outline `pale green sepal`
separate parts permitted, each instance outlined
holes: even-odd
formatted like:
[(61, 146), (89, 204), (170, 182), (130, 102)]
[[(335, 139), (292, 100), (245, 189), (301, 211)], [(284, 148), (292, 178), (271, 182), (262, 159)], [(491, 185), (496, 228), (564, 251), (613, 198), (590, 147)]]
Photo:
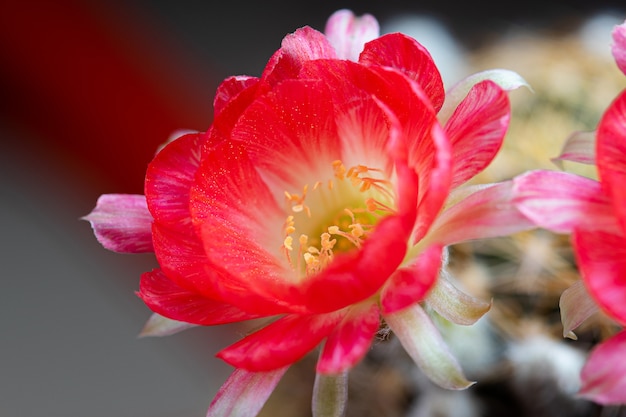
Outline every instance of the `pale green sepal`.
[(437, 328), (420, 305), (416, 303), (410, 307), (389, 315), (384, 316), (386, 322), (397, 337), (406, 351), (424, 373), (434, 383), (446, 389), (457, 390), (466, 389), (475, 383), (466, 379), (457, 360), (452, 354)]
[(195, 324), (188, 323), (170, 319), (162, 316), (154, 312), (147, 321), (139, 334), (139, 337), (155, 337), (168, 336), (195, 326)]
[(596, 131), (578, 131), (573, 133), (567, 138), (559, 156), (551, 159), (560, 169), (564, 169), (563, 161), (569, 161), (592, 165), (595, 164), (595, 155), (596, 135)]
[(563, 336), (575, 340), (578, 338), (573, 331), (585, 320), (599, 310), (599, 308), (587, 291), (583, 281), (579, 280), (563, 292), (560, 298), (559, 304), (561, 316), (561, 320), (563, 325)]
[(462, 100), (466, 97), (471, 88), (478, 83), (486, 80), (490, 80), (494, 82), (504, 90), (509, 91), (522, 87), (526, 87), (531, 91), (533, 91), (529, 84), (517, 73), (513, 71), (504, 69), (492, 69), (470, 75), (452, 86), (446, 94), (444, 105), (438, 114), (439, 122), (444, 125)]
[(442, 271), (437, 282), (426, 297), (425, 302), (440, 315), (449, 321), (461, 325), (472, 325), (491, 309), (491, 303), (472, 297), (459, 289), (451, 282), (446, 271)]
[(315, 381), (312, 400), (312, 413), (313, 417), (344, 417), (346, 412), (348, 392), (348, 372), (346, 371), (337, 375), (325, 375), (320, 373), (316, 373)]

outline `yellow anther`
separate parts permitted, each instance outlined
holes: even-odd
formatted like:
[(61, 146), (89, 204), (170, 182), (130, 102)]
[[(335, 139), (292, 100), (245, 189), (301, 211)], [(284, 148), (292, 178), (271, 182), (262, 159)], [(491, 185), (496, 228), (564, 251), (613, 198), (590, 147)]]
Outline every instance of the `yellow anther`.
[(283, 244), (286, 249), (290, 251), (294, 250), (293, 249), (292, 245), (293, 241), (293, 238), (290, 236), (286, 236), (288, 237), (285, 237)]
[(345, 178), (346, 169), (344, 165), (341, 160), (336, 160), (332, 162), (332, 164), (333, 168), (335, 177), (341, 180)]
[(302, 212), (304, 209), (304, 205), (300, 204), (299, 204), (292, 206), (292, 211), (296, 213)]
[(303, 255), (304, 260), (307, 265), (310, 265), (317, 261), (316, 257), (313, 255), (307, 252), (306, 251)]
[(296, 228), (293, 226), (287, 226), (285, 229), (285, 234), (290, 234), (296, 231)]
[(351, 235), (355, 237), (355, 238), (359, 238), (365, 234), (365, 232), (361, 224), (357, 223), (349, 226), (349, 227), (351, 230)]
[(333, 234), (338, 234), (339, 232), (339, 227), (335, 225), (336, 226), (332, 226), (328, 227), (328, 233)]
[(299, 238), (299, 243), (301, 247), (307, 246), (306, 245), (308, 241), (308, 236), (304, 234), (301, 234)]

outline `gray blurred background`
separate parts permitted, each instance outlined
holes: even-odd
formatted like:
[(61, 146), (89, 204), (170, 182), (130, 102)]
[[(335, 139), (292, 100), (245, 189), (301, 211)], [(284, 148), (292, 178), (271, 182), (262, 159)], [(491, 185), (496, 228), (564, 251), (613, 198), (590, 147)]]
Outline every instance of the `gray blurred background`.
[(210, 125), (213, 93), (221, 79), (232, 74), (259, 75), (267, 59), (279, 47), (282, 36), (306, 24), (322, 31), (327, 17), (338, 8), (350, 8), (358, 14), (373, 13), (386, 31), (404, 29), (431, 48), (448, 84), (464, 75), (461, 51), (479, 48), (512, 27), (566, 29), (599, 11), (624, 11), (620, 1), (519, 3), (513, 6), (487, 2), (435, 1), (253, 2), (163, 1), (5, 1), (0, 8), (0, 252), (2, 274), (0, 288), (0, 417), (200, 417), (231, 369), (213, 356), (216, 352), (238, 338), (240, 327), (196, 328), (168, 338), (137, 338), (150, 312), (134, 294), (141, 273), (156, 266), (151, 255), (118, 255), (102, 249), (93, 236), (88, 223), (78, 220), (93, 208), (99, 195), (105, 193), (142, 193), (143, 171), (157, 147), (177, 128), (204, 130)]

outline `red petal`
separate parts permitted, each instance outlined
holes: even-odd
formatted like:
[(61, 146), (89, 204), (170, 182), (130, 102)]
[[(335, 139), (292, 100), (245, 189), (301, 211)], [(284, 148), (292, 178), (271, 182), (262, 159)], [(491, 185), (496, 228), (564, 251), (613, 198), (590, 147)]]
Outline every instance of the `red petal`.
[(349, 313), (329, 336), (325, 344), (317, 364), (317, 372), (328, 374), (335, 374), (343, 372), (352, 367), (364, 357), (370, 347), (372, 340), (380, 325), (379, 307), (375, 304), (371, 304), (363, 306), (356, 306), (350, 309)]
[(383, 314), (390, 314), (403, 309), (423, 299), (436, 281), (440, 270), (442, 259), (442, 246), (438, 245), (434, 245), (429, 247), (414, 260), (411, 265), (398, 269), (385, 284), (381, 293), (381, 305), (383, 310)]
[(207, 298), (178, 286), (165, 275), (162, 271), (158, 269), (142, 274), (138, 295), (152, 311), (171, 319), (201, 325), (213, 325), (241, 321), (261, 317), (260, 315), (247, 313), (229, 304)]
[(572, 235), (573, 242), (582, 276), (590, 294), (602, 308), (621, 324), (626, 325), (626, 237), (609, 233), (601, 232), (590, 232), (579, 230)]
[(153, 252), (151, 226), (153, 219), (147, 207), (145, 195), (104, 194), (98, 198), (97, 204), (93, 211), (82, 219), (90, 222), (97, 240), (108, 250), (123, 253), (134, 253)]
[(626, 404), (626, 362), (623, 355), (626, 351), (626, 331), (622, 331), (594, 348), (581, 372), (582, 387), (579, 393), (580, 396), (601, 404), (616, 404), (614, 405)]
[(608, 192), (612, 199), (614, 209), (618, 215), (623, 232), (626, 232), (626, 114), (626, 91), (624, 91), (612, 104), (605, 113), (598, 127), (597, 134), (597, 154), (596, 159), (600, 177), (603, 186)]
[(233, 366), (251, 371), (267, 371), (280, 368), (291, 364), (299, 360), (315, 347), (329, 334), (342, 318), (342, 314), (338, 313), (302, 316), (298, 315), (288, 315), (278, 320), (223, 350), (216, 355)]
[(246, 148), (243, 144), (225, 142), (215, 148), (213, 152), (204, 158), (191, 194), (191, 210), (194, 222), (199, 232), (211, 271), (219, 271), (221, 281), (226, 281), (229, 287), (239, 289), (233, 296), (232, 303), (243, 291), (268, 297), (268, 302), (281, 303), (291, 285), (290, 278), (296, 277), (280, 250), (283, 240), (283, 228), (286, 215), (278, 206), (273, 196), (247, 156)]
[(456, 187), (470, 179), (483, 170), (493, 159), (500, 148), (507, 129), (510, 116), (510, 109), (508, 97), (505, 91), (492, 81), (484, 81), (472, 87), (465, 99), (458, 106), (446, 124), (445, 130), (452, 144), (453, 162), (453, 173), (452, 187)]
[(417, 82), (426, 93), (437, 112), (444, 103), (445, 93), (440, 73), (427, 49), (413, 39), (401, 33), (392, 33), (376, 39), (366, 44), (364, 49), (359, 58), (359, 64), (396, 68), (402, 72), (411, 79)]
[(226, 79), (219, 85), (215, 96), (213, 105), (214, 107), (214, 114), (219, 114), (227, 104), (235, 98), (238, 94), (259, 82), (259, 79), (255, 77), (245, 76), (231, 76)]
[(277, 184), (277, 191), (281, 196), (285, 190), (296, 193), (301, 192), (304, 184), (308, 183), (312, 186), (315, 181), (326, 179), (315, 176), (319, 172), (331, 172), (332, 162), (341, 158), (339, 139), (335, 122), (335, 110), (331, 103), (331, 92), (321, 82), (308, 80), (288, 80), (275, 87), (270, 93), (255, 100), (242, 115), (231, 134), (232, 139), (245, 143), (246, 150), (256, 169), (262, 172), (265, 180)]
[(158, 153), (148, 167), (145, 182), (145, 190), (148, 206), (157, 223), (170, 225), (172, 227), (190, 227), (189, 194), (194, 177), (200, 163), (200, 151), (203, 140), (201, 134), (187, 134), (170, 143)]

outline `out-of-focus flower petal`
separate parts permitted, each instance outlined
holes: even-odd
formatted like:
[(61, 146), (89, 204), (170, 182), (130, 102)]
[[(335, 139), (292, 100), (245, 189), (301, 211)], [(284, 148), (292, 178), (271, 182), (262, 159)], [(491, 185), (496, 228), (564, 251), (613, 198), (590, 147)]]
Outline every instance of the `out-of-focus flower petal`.
[(426, 297), (425, 303), (447, 320), (456, 324), (463, 325), (472, 325), (491, 309), (491, 303), (483, 301), (471, 296), (460, 290), (453, 284), (445, 272), (442, 272), (435, 285)]
[(455, 187), (465, 182), (483, 170), (493, 159), (500, 148), (509, 124), (510, 114), (510, 109), (508, 97), (505, 91), (492, 81), (486, 80), (474, 85), (446, 123), (445, 130), (452, 143), (453, 163), (453, 177), (451, 186)]
[(267, 372), (251, 372), (241, 369), (236, 369), (231, 375), (220, 389), (213, 400), (208, 410), (206, 417), (256, 417), (288, 368), (284, 367)]
[(189, 191), (200, 162), (200, 152), (202, 140), (202, 134), (187, 134), (171, 142), (159, 152), (148, 166), (145, 183), (145, 190), (148, 206), (157, 223), (172, 226), (190, 226), (189, 199)]
[(533, 228), (534, 224), (518, 211), (513, 202), (513, 184), (510, 180), (498, 184), (474, 186), (459, 188), (452, 193), (445, 209), (436, 219), (431, 229), (419, 246), (435, 243), (447, 245), (469, 240), (502, 236)]
[(82, 218), (90, 222), (96, 237), (102, 246), (109, 250), (122, 253), (134, 253), (153, 252), (151, 230), (153, 218), (147, 208), (145, 195), (115, 194), (104, 194), (99, 197), (96, 206), (92, 212)]
[(431, 381), (446, 389), (458, 390), (467, 388), (474, 384), (466, 379), (458, 362), (449, 349), (438, 330), (427, 314), (417, 303), (411, 307), (389, 315), (384, 315), (384, 319), (398, 338), (406, 351)]
[(616, 26), (615, 27), (612, 32), (613, 43), (612, 48), (612, 53), (617, 65), (622, 72), (626, 75), (626, 22)]
[(577, 230), (572, 234), (572, 241), (577, 257), (578, 265), (590, 295), (594, 298), (601, 308), (622, 325), (626, 325), (626, 237), (604, 232)]
[(581, 373), (582, 386), (579, 392), (579, 396), (601, 404), (609, 405), (626, 404), (626, 362), (624, 359), (624, 352), (626, 352), (626, 331), (622, 331), (616, 335), (596, 346), (592, 351)]
[(261, 87), (263, 91), (276, 85), (282, 81), (297, 77), (303, 64), (308, 61), (319, 59), (337, 59), (335, 50), (324, 34), (307, 26), (305, 26), (284, 37), (280, 48), (270, 59), (263, 72), (261, 79)]
[(563, 169), (563, 161), (569, 161), (587, 164), (594, 164), (596, 157), (596, 132), (579, 131), (572, 134), (567, 138), (559, 156), (551, 159), (559, 168)]
[(613, 211), (610, 199), (603, 193), (599, 182), (588, 178), (564, 172), (543, 170), (536, 170), (522, 174), (514, 179), (514, 203), (520, 211), (538, 226), (559, 233), (570, 233), (576, 228), (611, 231), (618, 229), (619, 225)]
[(585, 287), (584, 282), (581, 280), (576, 282), (562, 293), (559, 302), (561, 321), (563, 325), (563, 336), (576, 340), (577, 337), (573, 331), (584, 321), (599, 310), (598, 306), (590, 296)]
[(138, 337), (153, 337), (168, 336), (196, 326), (195, 324), (169, 319), (157, 313), (153, 313), (145, 324)]
[(213, 104), (214, 110), (214, 114), (220, 113), (225, 106), (235, 97), (244, 90), (260, 81), (257, 77), (245, 76), (232, 76), (225, 79), (217, 88)]
[(357, 18), (352, 11), (345, 9), (334, 12), (327, 21), (325, 28), (325, 34), (329, 41), (336, 51), (338, 59), (345, 59), (357, 61), (362, 50), (366, 43), (378, 37), (380, 30), (378, 22), (371, 14), (365, 14)]
[(380, 325), (379, 307), (375, 303), (353, 306), (337, 327), (329, 336), (325, 343), (317, 364), (316, 372), (324, 374), (338, 374), (344, 372), (350, 368), (365, 356), (371, 344), (372, 340)]
[(299, 360), (320, 343), (341, 321), (345, 314), (345, 310), (328, 314), (300, 316), (291, 314), (283, 317), (219, 352), (217, 356), (233, 366), (251, 371), (268, 371), (286, 366)]
[(524, 86), (532, 90), (529, 84), (517, 73), (513, 71), (501, 69), (492, 69), (473, 74), (456, 83), (446, 93), (445, 102), (438, 116), (441, 123), (445, 124), (455, 110), (458, 105), (464, 98), (473, 86), (484, 80), (490, 80), (494, 82), (499, 86), (506, 91), (510, 91)]
[(598, 126), (597, 133), (597, 149), (596, 158), (600, 179), (604, 189), (610, 195), (613, 207), (619, 219), (622, 229), (626, 234), (626, 109), (626, 89), (616, 98), (604, 114)]
[(381, 305), (383, 310), (383, 314), (390, 314), (405, 308), (423, 299), (436, 281), (438, 276), (442, 260), (442, 247), (439, 245), (433, 245), (425, 250), (413, 261), (411, 265), (397, 269), (385, 284), (381, 292)]
[(137, 294), (152, 311), (171, 319), (201, 325), (215, 325), (251, 319), (261, 317), (257, 314), (249, 314), (230, 304), (206, 298), (196, 293), (178, 286), (164, 275), (161, 270), (157, 269), (141, 275), (140, 288)]
[(337, 375), (328, 375), (317, 373), (315, 379), (312, 402), (312, 417), (344, 417), (347, 408), (348, 392), (348, 371)]
[(429, 98), (436, 112), (443, 106), (445, 92), (441, 76), (429, 52), (414, 39), (400, 33), (392, 33), (380, 37), (366, 44), (364, 49), (359, 58), (359, 63), (371, 66), (391, 67), (400, 71), (409, 78), (417, 82)]

